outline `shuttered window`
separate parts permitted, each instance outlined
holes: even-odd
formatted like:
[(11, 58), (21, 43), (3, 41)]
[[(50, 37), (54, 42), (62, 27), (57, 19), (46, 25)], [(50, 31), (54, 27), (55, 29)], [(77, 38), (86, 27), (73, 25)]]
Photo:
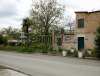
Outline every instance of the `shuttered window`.
[(78, 28), (84, 28), (84, 18), (80, 19), (78, 19)]

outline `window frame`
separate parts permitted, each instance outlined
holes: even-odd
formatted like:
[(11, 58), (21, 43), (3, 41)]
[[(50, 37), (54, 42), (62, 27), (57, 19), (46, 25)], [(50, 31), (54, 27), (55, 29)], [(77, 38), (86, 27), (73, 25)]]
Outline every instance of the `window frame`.
[[(78, 28), (84, 28), (84, 18), (80, 18), (79, 20), (78, 18)], [(80, 23), (79, 21), (80, 19)]]

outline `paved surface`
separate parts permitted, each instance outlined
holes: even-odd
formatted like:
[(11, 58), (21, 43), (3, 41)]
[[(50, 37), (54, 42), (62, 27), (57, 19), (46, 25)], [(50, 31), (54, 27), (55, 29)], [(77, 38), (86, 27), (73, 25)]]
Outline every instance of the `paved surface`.
[(0, 76), (29, 76), (16, 71), (8, 69), (2, 69), (4, 70), (0, 70)]
[(5, 52), (1, 51), (0, 54), (0, 65), (3, 65), (7, 67), (13, 68), (13, 69), (21, 71), (27, 74), (29, 74), (33, 76), (100, 76), (100, 61), (94, 60), (79, 59), (75, 58), (71, 58), (59, 56), (53, 56), (43, 55), (29, 54), (13, 53), (9, 52)]

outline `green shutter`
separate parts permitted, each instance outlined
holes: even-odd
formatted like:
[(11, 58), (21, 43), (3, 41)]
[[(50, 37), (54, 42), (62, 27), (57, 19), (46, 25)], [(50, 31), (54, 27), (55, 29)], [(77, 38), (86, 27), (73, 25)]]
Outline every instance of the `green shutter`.
[(81, 28), (81, 19), (78, 19), (78, 28)]
[(57, 45), (62, 45), (62, 38), (57, 38)]
[(84, 28), (84, 19), (80, 19), (82, 20), (82, 26), (80, 27)]
[(78, 19), (78, 28), (84, 28), (84, 18), (80, 19)]

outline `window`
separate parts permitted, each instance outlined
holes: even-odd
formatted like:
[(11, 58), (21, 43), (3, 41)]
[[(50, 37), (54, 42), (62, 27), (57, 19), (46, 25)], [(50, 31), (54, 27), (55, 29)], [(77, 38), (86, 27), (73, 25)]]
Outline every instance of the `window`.
[(80, 19), (78, 19), (78, 28), (84, 28), (84, 18)]

